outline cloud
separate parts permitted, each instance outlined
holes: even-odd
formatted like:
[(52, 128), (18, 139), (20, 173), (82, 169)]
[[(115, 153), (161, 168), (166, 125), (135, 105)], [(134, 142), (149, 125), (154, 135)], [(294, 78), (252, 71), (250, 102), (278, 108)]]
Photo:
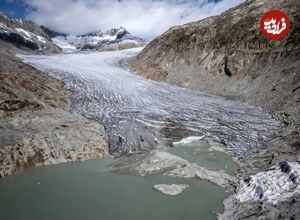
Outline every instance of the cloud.
[(182, 24), (202, 19), (209, 16), (218, 14), (244, 1), (245, 0), (223, 0), (215, 2), (211, 0), (24, 0), (27, 5), (30, 9), (27, 18), (53, 29), (53, 30), (71, 34), (82, 34), (98, 30), (107, 30), (111, 28), (123, 26), (134, 35), (150, 39), (164, 32), (169, 28), (175, 25)]

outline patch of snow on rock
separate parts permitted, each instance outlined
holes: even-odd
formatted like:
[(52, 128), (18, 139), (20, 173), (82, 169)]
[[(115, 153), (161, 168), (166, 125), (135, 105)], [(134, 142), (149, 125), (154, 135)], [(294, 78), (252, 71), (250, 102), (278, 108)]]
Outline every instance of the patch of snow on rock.
[(5, 24), (1, 23), (0, 24), (0, 28), (8, 30), (6, 29), (9, 29)]
[(179, 168), (189, 163), (188, 161), (183, 159), (179, 157), (166, 152), (159, 151), (155, 152), (154, 152), (140, 164), (135, 168), (142, 174), (150, 175), (158, 172)]
[(32, 41), (32, 37), (30, 33), (22, 28), (16, 28), (15, 30), (19, 32), (20, 33), (22, 33), (26, 36), (24, 38), (27, 40)]
[(36, 35), (36, 36), (38, 40), (39, 41), (45, 44), (46, 42), (45, 38), (38, 35)]

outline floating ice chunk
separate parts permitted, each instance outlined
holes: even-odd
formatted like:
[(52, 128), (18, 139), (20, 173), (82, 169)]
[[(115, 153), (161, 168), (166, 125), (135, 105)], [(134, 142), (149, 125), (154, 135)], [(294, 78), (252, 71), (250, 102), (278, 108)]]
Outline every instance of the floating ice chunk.
[(178, 168), (175, 169), (166, 173), (166, 175), (184, 178), (196, 178), (209, 181), (221, 187), (226, 187), (230, 185), (231, 183), (235, 182), (235, 178), (234, 177), (227, 174), (223, 171), (219, 171), (206, 169), (198, 165), (193, 163), (190, 163), (185, 166)]
[(202, 140), (203, 140), (204, 136), (190, 136), (185, 138), (184, 138), (181, 140), (177, 142), (173, 142), (174, 145), (184, 144), (188, 144)]
[[(223, 171), (219, 171), (206, 169), (196, 164), (190, 162), (182, 158), (166, 152), (158, 151), (154, 151), (140, 161), (136, 162), (133, 162), (125, 167), (119, 166), (115, 166), (115, 171), (124, 172), (124, 170), (126, 174), (135, 174), (143, 176), (159, 174), (176, 177), (183, 178), (195, 178), (205, 180), (212, 182), (221, 187), (225, 187), (229, 186), (233, 182), (235, 182), (235, 178), (227, 174)], [(124, 163), (128, 165), (128, 161), (124, 158), (126, 162)], [(122, 164), (122, 160), (118, 163)]]
[(159, 185), (154, 185), (153, 188), (158, 191), (164, 194), (169, 195), (173, 195), (171, 196), (177, 195), (181, 193), (187, 188), (190, 186), (187, 184), (173, 184), (169, 185), (163, 184), (157, 184)]
[(136, 168), (138, 172), (146, 175), (153, 174), (160, 172), (163, 172), (167, 170), (171, 170), (182, 167), (189, 163), (188, 161), (183, 159), (179, 157), (166, 152), (159, 151), (155, 152), (154, 152), (141, 163)]

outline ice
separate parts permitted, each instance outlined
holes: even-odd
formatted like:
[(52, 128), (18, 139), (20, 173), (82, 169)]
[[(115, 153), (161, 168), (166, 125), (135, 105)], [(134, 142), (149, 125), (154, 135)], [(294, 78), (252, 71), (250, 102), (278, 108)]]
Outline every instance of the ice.
[(23, 33), (25, 36), (24, 38), (27, 40), (32, 41), (32, 34), (31, 34), (27, 31), (22, 28), (16, 28), (15, 30), (19, 32), (19, 33)]
[(150, 175), (158, 173), (163, 173), (163, 172), (168, 170), (172, 170), (183, 167), (189, 164), (190, 163), (186, 160), (182, 159), (182, 158), (166, 152), (156, 151), (158, 152), (152, 152), (141, 164), (137, 165), (136, 165), (135, 169), (142, 175)]
[(283, 163), (272, 167), (270, 170), (253, 175), (247, 178), (241, 182), (237, 192), (236, 198), (241, 202), (263, 200), (272, 203), (276, 203), (282, 198), (286, 198), (300, 192), (300, 164), (296, 162), (288, 163), (283, 162)]
[(131, 43), (137, 44), (141, 43), (141, 40), (132, 36), (123, 28), (118, 28), (120, 29), (113, 29), (105, 33), (99, 32), (92, 33), (85, 35), (81, 35), (77, 36), (73, 35), (62, 36), (58, 36), (52, 39), (54, 43), (61, 47), (64, 51), (69, 52), (75, 52), (71, 50), (73, 50), (76, 48), (83, 48), (86, 46), (93, 46), (91, 47), (103, 46), (112, 44), (117, 43), (124, 43), (122, 44)]
[(38, 35), (36, 35), (36, 36), (38, 40), (39, 41), (43, 43), (47, 43), (46, 42), (45, 38)]
[(197, 142), (203, 139), (205, 137), (201, 136), (200, 137), (194, 136), (190, 136), (185, 138), (184, 138), (181, 140), (177, 142), (173, 142), (174, 145), (187, 144), (194, 143), (192, 142)]
[[(152, 149), (171, 146), (173, 142), (177, 142), (183, 138), (190, 136), (195, 137), (202, 137), (208, 140), (222, 143), (228, 153), (241, 158), (250, 152), (260, 149), (260, 143), (279, 127), (279, 123), (273, 119), (270, 115), (260, 108), (237, 101), (228, 100), (203, 93), (145, 79), (132, 73), (121, 66), (121, 61), (138, 53), (142, 48), (128, 50), (105, 52), (87, 52), (46, 56), (22, 56), (25, 62), (47, 72), (64, 83), (66, 88), (70, 89), (73, 93), (72, 109), (88, 117), (102, 122), (106, 127), (109, 136), (110, 148), (110, 153), (117, 157), (130, 152), (148, 152)], [(192, 141), (192, 137), (183, 141)]]
[(66, 53), (73, 52), (77, 51), (77, 49), (74, 45), (70, 44), (66, 38), (64, 37), (54, 37), (56, 38), (52, 38), (53, 43), (60, 47), (63, 51), (64, 52)]
[(194, 163), (187, 163), (186, 165), (175, 169), (166, 173), (165, 175), (178, 177), (183, 178), (195, 178), (203, 180), (206, 180), (215, 184), (221, 187), (227, 187), (231, 185), (236, 181), (234, 177), (227, 174), (223, 171), (220, 171), (207, 169), (198, 165)]
[(5, 24), (1, 23), (0, 24), (0, 28), (7, 30), (9, 29)]
[(187, 188), (190, 186), (187, 184), (173, 184), (169, 185), (163, 184), (156, 184), (158, 185), (154, 185), (153, 188), (158, 191), (164, 194), (169, 195), (173, 195), (171, 196), (177, 195), (181, 193)]
[(113, 41), (116, 40), (117, 36), (116, 35), (112, 36), (108, 35), (104, 35), (102, 38), (102, 40), (104, 40), (105, 42), (105, 40), (109, 41)]
[(136, 175), (145, 176), (162, 174), (162, 175), (182, 178), (186, 179), (190, 178), (194, 178), (208, 181), (213, 183), (221, 187), (227, 187), (236, 181), (235, 178), (227, 174), (223, 171), (219, 171), (205, 168), (198, 165), (190, 162), (180, 157), (167, 152), (161, 151), (154, 151), (145, 157), (142, 157), (140, 161), (138, 157), (136, 162), (125, 157), (115, 162), (113, 170), (116, 172), (129, 174), (130, 175)]

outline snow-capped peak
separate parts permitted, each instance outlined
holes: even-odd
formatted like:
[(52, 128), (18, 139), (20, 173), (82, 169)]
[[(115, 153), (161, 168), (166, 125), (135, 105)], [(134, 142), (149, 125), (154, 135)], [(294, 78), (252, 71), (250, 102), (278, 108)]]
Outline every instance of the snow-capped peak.
[(31, 50), (39, 51), (43, 51), (56, 52), (60, 51), (60, 48), (56, 45), (52, 43), (50, 38), (47, 33), (44, 32), (40, 27), (40, 26), (31, 21), (28, 21), (20, 19), (15, 19), (11, 18), (0, 11), (0, 40), (8, 42), (20, 48), (27, 48)]
[(53, 42), (66, 51), (70, 51), (77, 49), (99, 49), (109, 45), (116, 44), (118, 44), (126, 41), (130, 41), (130, 43), (135, 45), (144, 43), (144, 41), (143, 40), (132, 35), (123, 27), (119, 27), (121, 28), (114, 28), (109, 30), (105, 32), (100, 31), (92, 32), (87, 34), (74, 36), (74, 35), (61, 36), (57, 36), (53, 38), (52, 37)]

